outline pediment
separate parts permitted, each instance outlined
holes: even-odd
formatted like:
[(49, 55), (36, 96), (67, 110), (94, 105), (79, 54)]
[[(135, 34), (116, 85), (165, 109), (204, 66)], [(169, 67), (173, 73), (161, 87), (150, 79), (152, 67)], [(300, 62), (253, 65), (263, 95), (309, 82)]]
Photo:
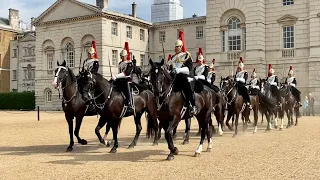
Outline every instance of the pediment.
[(37, 18), (35, 20), (33, 24), (35, 25), (40, 23), (49, 22), (66, 19), (85, 16), (94, 15), (98, 13), (101, 13), (101, 10), (94, 6), (74, 0), (58, 0), (44, 12)]
[(23, 42), (34, 41), (36, 40), (36, 37), (30, 34), (27, 34), (27, 35), (23, 37), (23, 38), (19, 40), (19, 42)]
[(296, 17), (288, 14), (286, 15), (285, 15), (276, 21), (279, 23), (294, 23), (299, 19)]

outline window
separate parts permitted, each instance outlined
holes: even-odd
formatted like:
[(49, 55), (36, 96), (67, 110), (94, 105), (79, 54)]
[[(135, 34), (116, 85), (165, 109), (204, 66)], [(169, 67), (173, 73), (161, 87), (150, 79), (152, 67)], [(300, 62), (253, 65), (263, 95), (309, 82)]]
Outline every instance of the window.
[(222, 52), (225, 52), (225, 37), (226, 31), (222, 31)]
[(12, 80), (15, 81), (17, 80), (17, 74), (16, 70), (13, 70), (12, 73)]
[(16, 58), (17, 56), (17, 49), (13, 49), (13, 58)]
[(26, 49), (28, 50), (28, 56), (32, 56), (32, 49), (30, 48)]
[(145, 30), (144, 29), (140, 29), (140, 39), (141, 41), (145, 41)]
[(46, 93), (46, 102), (52, 102), (52, 91), (51, 90), (47, 90)]
[(283, 27), (283, 48), (286, 49), (290, 48), (294, 48), (294, 26), (286, 26), (288, 27)]
[(126, 29), (126, 34), (127, 38), (133, 39), (132, 38), (132, 27), (131, 26), (127, 26)]
[(198, 26), (200, 27), (196, 27), (196, 38), (198, 39), (202, 39), (203, 37), (203, 26)]
[(117, 35), (117, 23), (116, 22), (112, 22), (111, 25), (111, 31), (112, 35), (118, 36)]
[(75, 67), (74, 66), (74, 48), (72, 44), (70, 43), (69, 42), (66, 46), (66, 58), (67, 66), (71, 68)]
[(32, 55), (35, 56), (35, 48), (32, 48)]
[(294, 4), (294, 0), (283, 0), (283, 6), (289, 5), (293, 5)]
[(23, 49), (25, 50), (25, 55), (23, 56), (28, 56), (27, 48)]
[(34, 79), (34, 69), (32, 69), (32, 67), (29, 63), (28, 65), (25, 73), (26, 77), (25, 79), (32, 80)]
[(26, 81), (28, 77), (28, 73), (27, 69), (24, 69), (24, 78)]
[(140, 67), (143, 68), (144, 67), (145, 55), (141, 54), (140, 55)]
[(234, 17), (232, 17), (228, 22), (228, 50), (231, 51), (240, 51), (241, 49), (241, 37), (242, 29), (240, 27), (240, 20), (238, 18)]
[(116, 50), (112, 50), (112, 65), (117, 65), (118, 59), (118, 51)]
[(48, 53), (47, 56), (47, 68), (48, 70), (52, 70), (53, 68), (53, 53)]
[(12, 92), (17, 92), (17, 89), (12, 89)]
[(163, 42), (164, 44), (166, 36), (165, 31), (159, 31), (159, 42)]

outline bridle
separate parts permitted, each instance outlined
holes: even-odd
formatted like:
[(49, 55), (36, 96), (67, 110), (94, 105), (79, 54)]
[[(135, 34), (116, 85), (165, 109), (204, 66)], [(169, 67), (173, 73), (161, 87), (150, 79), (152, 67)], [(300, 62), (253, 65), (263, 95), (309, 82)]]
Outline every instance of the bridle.
[[(68, 76), (68, 73), (65, 76), (59, 84), (57, 88), (59, 95), (59, 99), (60, 99), (64, 102), (64, 104), (68, 103), (73, 100), (76, 96), (78, 92), (78, 88), (77, 79), (68, 84), (64, 87), (59, 87), (63, 85), (61, 84), (66, 81)], [(76, 91), (69, 100), (66, 100), (63, 95), (62, 98), (60, 98), (60, 90), (63, 92), (68, 87), (74, 83), (76, 83)], [(58, 66), (57, 69), (58, 69), (54, 77), (54, 82), (55, 82), (59, 83), (57, 82), (59, 75), (59, 74), (62, 68), (63, 69), (67, 71), (65, 72), (70, 72), (69, 71), (68, 68), (67, 68), (63, 66)]]
[[(228, 95), (233, 91), (235, 87), (234, 85), (231, 84), (230, 80), (223, 80), (220, 84), (220, 88), (223, 93), (224, 98), (228, 105), (231, 105), (232, 102), (234, 102), (237, 96), (237, 93), (234, 93), (234, 95), (230, 101), (228, 101)], [(232, 86), (228, 92), (226, 94), (225, 92), (225, 88), (223, 87), (223, 83), (226, 83), (225, 87), (226, 86), (230, 86), (232, 85)]]

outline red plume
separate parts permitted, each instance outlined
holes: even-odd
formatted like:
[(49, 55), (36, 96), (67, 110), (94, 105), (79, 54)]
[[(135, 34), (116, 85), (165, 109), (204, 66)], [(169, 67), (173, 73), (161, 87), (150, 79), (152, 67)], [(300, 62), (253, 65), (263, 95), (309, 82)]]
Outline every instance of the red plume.
[(240, 62), (238, 63), (243, 63), (243, 59), (244, 58), (240, 57)]
[(290, 69), (289, 71), (293, 69), (292, 66), (291, 64)]
[(168, 56), (168, 61), (170, 61), (172, 56), (170, 53)]
[(182, 48), (182, 52), (186, 52), (186, 46), (184, 38), (184, 33), (181, 29), (179, 32), (179, 38), (182, 42), (183, 44)]
[(125, 48), (127, 52), (127, 60), (130, 60), (131, 59), (131, 55), (129, 51), (129, 46), (128, 42), (125, 42)]
[(94, 58), (97, 59), (98, 59), (97, 51), (96, 47), (96, 43), (93, 39), (92, 43), (92, 47), (93, 47), (95, 51)]
[(269, 68), (269, 70), (272, 69), (272, 64), (269, 64), (268, 70)]
[(200, 47), (197, 54), (196, 62), (197, 64), (199, 62), (198, 58), (200, 54), (203, 55), (202, 47), (201, 49)]

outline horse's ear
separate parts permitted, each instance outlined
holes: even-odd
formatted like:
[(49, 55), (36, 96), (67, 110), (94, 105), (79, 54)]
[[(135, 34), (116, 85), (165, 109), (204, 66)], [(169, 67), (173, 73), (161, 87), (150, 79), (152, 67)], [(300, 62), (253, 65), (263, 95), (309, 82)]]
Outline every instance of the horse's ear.
[(164, 59), (163, 57), (160, 63), (161, 66), (165, 65), (164, 64)]
[(57, 61), (57, 66), (60, 66), (58, 59)]
[(153, 62), (151, 58), (149, 59), (149, 63), (152, 67), (153, 66)]
[(61, 65), (62, 66), (66, 67), (66, 62), (65, 59)]

